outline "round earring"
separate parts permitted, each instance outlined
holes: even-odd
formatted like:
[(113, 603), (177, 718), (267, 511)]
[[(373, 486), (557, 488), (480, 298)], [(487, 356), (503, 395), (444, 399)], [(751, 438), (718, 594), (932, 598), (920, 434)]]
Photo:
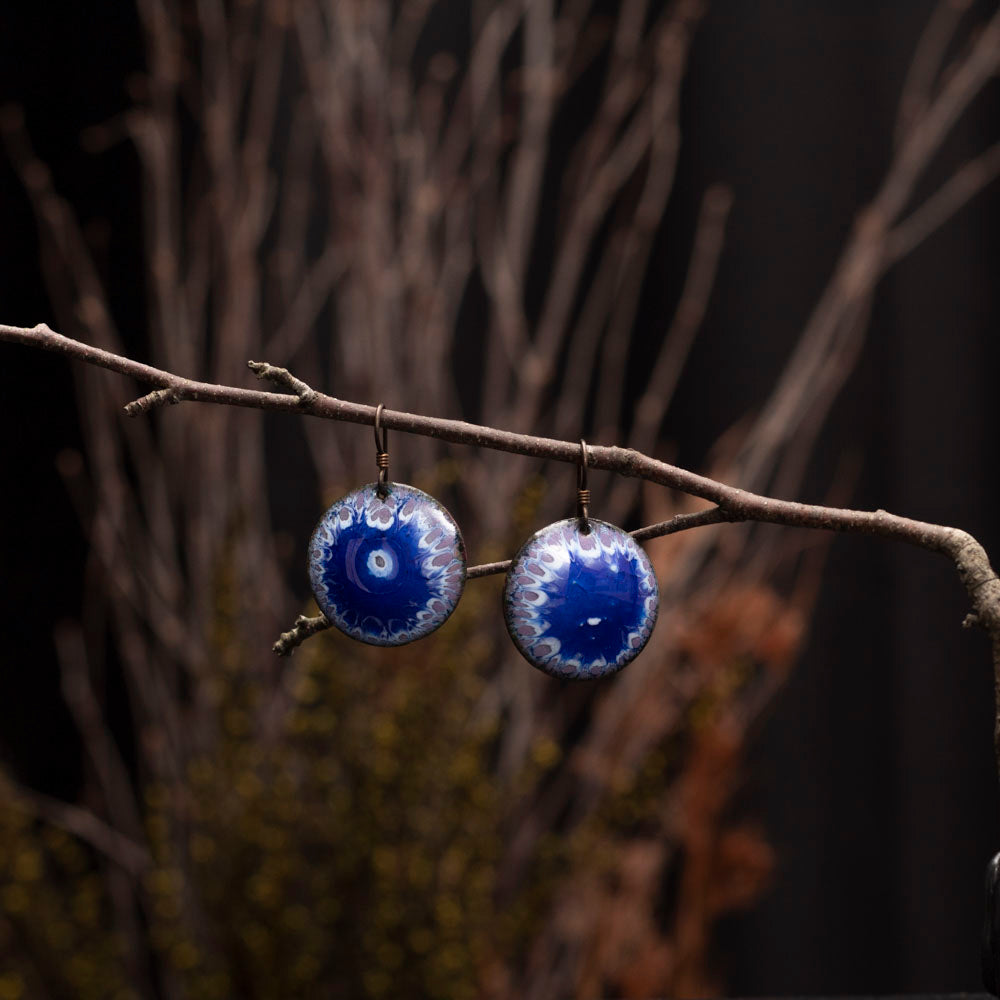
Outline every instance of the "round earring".
[(659, 601), (658, 586), (650, 560), (630, 535), (614, 525), (589, 517), (590, 494), (587, 485), (587, 445), (581, 439), (581, 460), (578, 470), (578, 515), (552, 524), (535, 533), (521, 548), (508, 571), (503, 595), (506, 626), (516, 647), (533, 666), (559, 679), (593, 679), (612, 675), (632, 661), (646, 646), (656, 621)]
[(309, 577), (318, 606), (330, 622), (350, 637), (372, 645), (396, 646), (422, 638), (440, 627), (455, 609), (464, 587), (467, 569), (464, 543), (455, 519), (437, 500), (413, 486), (388, 481), (388, 431), (381, 426), (383, 404), (378, 405), (374, 422), (378, 480), (340, 498), (322, 515), (309, 544)]

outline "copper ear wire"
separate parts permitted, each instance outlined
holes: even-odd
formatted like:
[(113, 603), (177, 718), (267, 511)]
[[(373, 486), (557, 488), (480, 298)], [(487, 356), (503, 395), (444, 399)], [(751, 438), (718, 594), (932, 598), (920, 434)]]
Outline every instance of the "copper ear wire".
[(376, 465), (378, 469), (378, 484), (376, 492), (380, 499), (384, 500), (387, 494), (389, 460), (388, 447), (388, 429), (381, 426), (381, 418), (384, 404), (380, 403), (376, 409), (374, 425), (374, 431), (376, 450)]
[(578, 466), (577, 501), (577, 514), (580, 521), (581, 532), (588, 535), (590, 531), (589, 519), (589, 507), (591, 496), (587, 483), (588, 460), (586, 440), (581, 439), (581, 460)]

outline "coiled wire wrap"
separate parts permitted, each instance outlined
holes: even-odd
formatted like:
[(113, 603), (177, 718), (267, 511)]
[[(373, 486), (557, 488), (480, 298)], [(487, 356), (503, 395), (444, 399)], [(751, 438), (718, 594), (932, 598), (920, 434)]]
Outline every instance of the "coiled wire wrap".
[(580, 521), (581, 532), (588, 535), (590, 531), (589, 519), (589, 507), (591, 496), (587, 483), (587, 475), (588, 465), (587, 448), (585, 440), (581, 438), (581, 461), (578, 467), (577, 498), (577, 514)]
[(377, 495), (384, 500), (387, 495), (389, 459), (388, 448), (388, 429), (381, 426), (381, 416), (385, 405), (381, 403), (377, 405), (374, 426), (374, 431), (376, 450), (376, 465), (379, 471), (378, 478)]

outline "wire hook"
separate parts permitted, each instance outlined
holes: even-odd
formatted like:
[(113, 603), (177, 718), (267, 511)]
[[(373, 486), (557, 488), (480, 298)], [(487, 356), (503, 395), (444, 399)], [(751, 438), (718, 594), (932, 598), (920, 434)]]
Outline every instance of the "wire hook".
[(382, 412), (385, 404), (379, 403), (376, 409), (374, 424), (374, 431), (376, 451), (376, 465), (379, 471), (378, 476), (377, 495), (384, 500), (387, 495), (389, 458), (388, 449), (388, 429), (381, 426)]
[(578, 466), (577, 489), (577, 513), (583, 534), (589, 534), (590, 528), (588, 517), (589, 515), (590, 493), (587, 480), (588, 462), (587, 445), (585, 440), (581, 438), (581, 460)]

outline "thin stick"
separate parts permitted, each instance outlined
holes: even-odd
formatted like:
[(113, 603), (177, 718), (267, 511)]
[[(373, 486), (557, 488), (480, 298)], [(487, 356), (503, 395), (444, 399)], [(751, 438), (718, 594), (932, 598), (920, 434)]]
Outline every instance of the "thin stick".
[(299, 616), (290, 630), (282, 634), (272, 647), (274, 652), (280, 656), (288, 656), (296, 648), (309, 638), (318, 633), (332, 627), (332, 623), (322, 614), (314, 617)]
[(932, 93), (948, 47), (964, 14), (970, 6), (970, 0), (941, 0), (928, 21), (917, 44), (903, 87), (894, 134), (894, 145), (900, 146), (913, 124), (925, 111), (932, 98)]
[[(589, 467), (644, 479), (710, 501), (738, 519), (898, 538), (923, 547), (952, 555), (971, 542), (981, 550), (971, 537), (955, 528), (915, 521), (880, 511), (860, 511), (805, 504), (757, 495), (650, 457), (635, 450), (613, 446), (588, 445)], [(31, 329), (0, 325), (0, 340), (51, 350), (165, 388), (173, 388), (180, 399), (294, 413), (373, 426), (377, 407), (338, 399), (310, 389), (295, 378), (295, 394), (266, 392), (194, 381), (66, 337), (41, 324)], [(383, 409), (381, 420), (384, 427), (455, 443), (574, 464), (579, 460), (579, 443), (512, 432), (467, 422)]]
[(1000, 143), (996, 143), (983, 153), (963, 165), (932, 195), (889, 233), (886, 248), (886, 267), (907, 254), (918, 245), (932, 232), (955, 214), (960, 208), (1000, 174)]
[[(630, 534), (638, 543), (672, 534), (695, 527), (741, 520), (741, 518), (720, 507), (715, 507), (700, 511), (677, 515), (673, 518), (634, 530)], [(509, 570), (513, 560), (505, 560), (491, 563), (472, 566), (467, 573), (467, 579), (472, 580), (495, 574), (505, 573)]]
[[(713, 502), (729, 520), (753, 521), (894, 538), (951, 557), (970, 596), (972, 607), (970, 622), (983, 627), (993, 639), (995, 680), (1000, 700), (1000, 582), (981, 543), (962, 529), (918, 521), (881, 511), (861, 511), (793, 502), (754, 494), (650, 457), (630, 448), (589, 445), (589, 467), (643, 479)], [(294, 394), (264, 392), (194, 381), (70, 339), (41, 324), (31, 329), (0, 325), (0, 340), (51, 350), (175, 392), (180, 399), (298, 413), (335, 420), (373, 425), (377, 407), (344, 401), (315, 391), (290, 375), (280, 377), (282, 384), (293, 388)], [(579, 457), (579, 443), (525, 435), (487, 426), (384, 409), (381, 418), (384, 427), (460, 444), (576, 464)], [(998, 712), (995, 731), (998, 769), (1000, 765), (1000, 716)]]

